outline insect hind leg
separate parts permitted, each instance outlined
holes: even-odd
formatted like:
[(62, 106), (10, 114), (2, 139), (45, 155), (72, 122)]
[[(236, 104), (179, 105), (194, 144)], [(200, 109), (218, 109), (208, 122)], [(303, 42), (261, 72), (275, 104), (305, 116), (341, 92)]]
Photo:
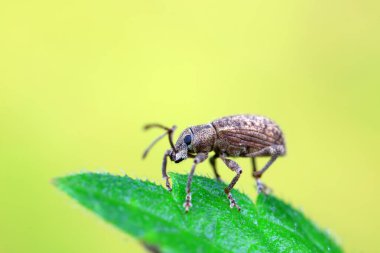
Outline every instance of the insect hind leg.
[[(251, 157), (252, 159), (253, 171), (253, 177), (255, 178), (257, 185), (257, 189), (259, 193), (261, 192), (268, 193), (271, 191), (270, 190), (266, 185), (262, 183), (260, 179), (265, 171), (271, 166), (278, 157), (279, 156), (284, 154), (285, 150), (283, 146), (281, 145), (274, 145), (276, 146), (271, 146), (264, 148), (263, 149), (253, 153), (247, 154), (246, 157)], [(271, 157), (270, 159), (264, 166), (261, 170), (257, 171), (255, 161), (255, 157), (261, 156), (265, 156), (266, 155), (270, 155)]]
[(256, 162), (255, 157), (251, 157), (252, 169), (252, 175), (254, 175), (254, 174), (257, 170)]

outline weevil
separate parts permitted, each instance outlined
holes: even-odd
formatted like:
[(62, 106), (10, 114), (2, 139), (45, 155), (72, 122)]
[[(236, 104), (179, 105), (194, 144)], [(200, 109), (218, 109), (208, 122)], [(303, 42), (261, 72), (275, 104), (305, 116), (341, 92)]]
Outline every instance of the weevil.
[[(164, 129), (166, 132), (154, 140), (144, 152), (143, 157), (144, 159), (150, 150), (159, 140), (168, 135), (169, 141), (171, 148), (164, 153), (162, 164), (162, 176), (166, 183), (167, 190), (172, 191), (167, 173), (167, 158), (176, 163), (178, 163), (188, 158), (193, 158), (193, 163), (188, 178), (186, 188), (186, 196), (184, 204), (185, 211), (188, 212), (191, 205), (191, 183), (197, 165), (205, 161), (208, 157), (208, 153), (214, 151), (214, 155), (209, 160), (214, 172), (216, 179), (220, 181), (220, 176), (217, 171), (216, 164), (216, 159), (220, 158), (229, 169), (236, 173), (236, 174), (228, 186), (224, 190), (230, 203), (231, 208), (237, 208), (240, 212), (240, 207), (232, 196), (231, 191), (239, 179), (243, 171), (241, 167), (234, 161), (229, 158), (244, 157), (251, 158), (253, 170), (252, 173), (257, 185), (258, 192), (266, 191), (266, 186), (259, 180), (262, 176), (279, 156), (285, 155), (286, 151), (285, 143), (282, 131), (276, 123), (267, 117), (254, 115), (234, 115), (217, 119), (209, 123), (205, 124), (188, 127), (181, 133), (176, 143), (173, 142), (173, 136), (176, 126), (169, 128), (159, 124), (150, 124), (145, 126), (145, 129), (156, 127)], [(269, 156), (269, 161), (265, 164), (261, 170), (257, 170), (255, 158)]]

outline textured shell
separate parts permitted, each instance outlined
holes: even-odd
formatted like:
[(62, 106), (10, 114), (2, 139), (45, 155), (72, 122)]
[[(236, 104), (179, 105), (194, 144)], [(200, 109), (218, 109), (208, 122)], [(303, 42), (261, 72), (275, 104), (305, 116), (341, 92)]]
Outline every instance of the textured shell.
[(235, 115), (221, 118), (211, 122), (217, 132), (218, 139), (225, 145), (237, 147), (246, 147), (247, 150), (243, 153), (257, 151), (265, 147), (276, 145), (284, 145), (284, 140), (282, 132), (277, 124), (271, 120), (263, 116), (249, 115)]

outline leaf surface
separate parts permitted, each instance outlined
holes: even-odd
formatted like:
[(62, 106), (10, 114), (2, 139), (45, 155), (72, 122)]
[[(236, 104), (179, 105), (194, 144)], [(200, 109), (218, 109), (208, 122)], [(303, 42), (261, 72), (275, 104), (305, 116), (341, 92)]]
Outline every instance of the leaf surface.
[(213, 252), (217, 253), (238, 252), (341, 252), (339, 246), (331, 239), (327, 233), (319, 229), (300, 212), (273, 196), (260, 194), (255, 205), (246, 195), (235, 190), (231, 192), (242, 210), (230, 209), (229, 202), (224, 193), (225, 185), (208, 178), (200, 177), (194, 177), (192, 185), (192, 200), (193, 206), (186, 215), (182, 206), (185, 198), (185, 187), (188, 175), (171, 174), (173, 185), (173, 191), (169, 192), (162, 187), (151, 182), (132, 179), (127, 176), (117, 176), (108, 174), (84, 173), (56, 179), (55, 184), (59, 188), (75, 199), (83, 205), (122, 230), (149, 245), (153, 245), (162, 252)]

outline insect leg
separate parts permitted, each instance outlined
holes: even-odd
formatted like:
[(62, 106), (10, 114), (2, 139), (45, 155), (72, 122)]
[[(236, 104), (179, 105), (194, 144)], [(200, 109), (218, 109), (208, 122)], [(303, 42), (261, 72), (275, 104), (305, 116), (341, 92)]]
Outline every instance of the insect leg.
[(263, 174), (278, 157), (278, 155), (273, 155), (270, 159), (264, 166), (261, 170), (257, 171), (256, 170), (253, 174), (254, 177), (258, 179), (259, 178), (263, 175)]
[(255, 157), (251, 157), (252, 167), (253, 171), (252, 175), (254, 175), (254, 174), (257, 170), (256, 162)]
[(272, 157), (270, 159), (264, 166), (261, 170), (257, 171), (255, 165), (253, 168), (253, 177), (255, 178), (257, 185), (258, 192), (269, 192), (269, 189), (262, 183), (260, 179), (263, 174), (273, 163), (278, 157), (280, 155), (284, 153), (284, 149), (283, 146), (280, 145), (276, 146), (272, 146), (264, 148), (262, 150), (252, 153), (245, 155), (248, 157), (252, 157), (253, 160), (256, 156), (269, 155)]
[(217, 172), (216, 163), (216, 158), (220, 157), (219, 156), (219, 154), (215, 153), (209, 160), (210, 163), (213, 169), (214, 174), (217, 180), (220, 181), (221, 181), (221, 179), (219, 173)]
[(186, 188), (186, 196), (185, 203), (183, 204), (185, 208), (185, 211), (188, 212), (190, 207), (192, 206), (191, 201), (191, 185), (193, 176), (195, 171), (196, 165), (206, 160), (208, 155), (204, 153), (198, 153), (194, 159), (194, 162), (192, 166), (191, 170), (189, 174), (187, 183)]
[(171, 191), (172, 189), (170, 185), (169, 179), (169, 175), (168, 177), (166, 170), (167, 166), (167, 159), (170, 155), (171, 154), (171, 150), (167, 150), (164, 154), (162, 165), (162, 176), (164, 180), (165, 178), (166, 182), (166, 186), (167, 190)]
[(240, 212), (240, 208), (237, 204), (235, 200), (232, 196), (231, 191), (234, 186), (239, 179), (242, 172), (242, 170), (241, 168), (235, 161), (225, 158), (225, 154), (220, 157), (222, 160), (226, 165), (229, 168), (236, 173), (235, 177), (234, 177), (229, 185), (224, 190), (230, 202), (230, 206), (231, 208), (236, 207)]

